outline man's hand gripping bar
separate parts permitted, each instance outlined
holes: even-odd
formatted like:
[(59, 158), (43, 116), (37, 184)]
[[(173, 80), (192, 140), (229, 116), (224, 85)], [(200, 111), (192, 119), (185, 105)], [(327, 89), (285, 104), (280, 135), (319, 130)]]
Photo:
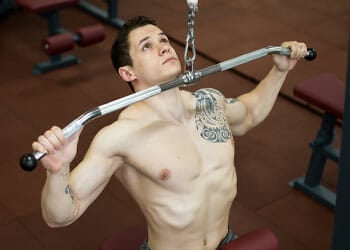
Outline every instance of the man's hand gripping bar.
[[(167, 90), (178, 87), (187, 86), (197, 81), (203, 77), (214, 73), (224, 71), (245, 63), (258, 59), (267, 55), (278, 54), (289, 56), (291, 52), (290, 49), (282, 47), (277, 47), (269, 46), (225, 61), (194, 72), (187, 72), (176, 79), (172, 81), (151, 87), (130, 95), (118, 99), (107, 103), (92, 109), (84, 113), (65, 127), (63, 131), (65, 137), (68, 138), (79, 130), (85, 125), (92, 120), (118, 110), (151, 97), (159, 94)], [(23, 155), (20, 159), (20, 165), (23, 170), (27, 171), (31, 171), (35, 169), (38, 161), (46, 155), (46, 153), (38, 152), (35, 152)], [(315, 59), (317, 55), (316, 50), (309, 48), (307, 54), (304, 58), (309, 61)]]

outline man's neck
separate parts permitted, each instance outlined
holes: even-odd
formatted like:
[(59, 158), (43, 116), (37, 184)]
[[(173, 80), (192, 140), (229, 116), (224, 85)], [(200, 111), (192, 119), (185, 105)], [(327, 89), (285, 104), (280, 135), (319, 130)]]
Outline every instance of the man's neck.
[(187, 109), (183, 97), (178, 87), (170, 90), (165, 91), (160, 94), (145, 100), (145, 103), (154, 109), (162, 119), (179, 123), (183, 122), (188, 118), (189, 114), (188, 107)]

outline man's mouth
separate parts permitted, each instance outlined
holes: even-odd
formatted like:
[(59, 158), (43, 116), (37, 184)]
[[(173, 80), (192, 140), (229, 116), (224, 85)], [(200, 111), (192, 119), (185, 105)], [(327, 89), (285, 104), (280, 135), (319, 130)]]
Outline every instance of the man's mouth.
[(165, 64), (172, 61), (176, 60), (176, 58), (174, 57), (170, 57), (168, 58), (162, 63)]

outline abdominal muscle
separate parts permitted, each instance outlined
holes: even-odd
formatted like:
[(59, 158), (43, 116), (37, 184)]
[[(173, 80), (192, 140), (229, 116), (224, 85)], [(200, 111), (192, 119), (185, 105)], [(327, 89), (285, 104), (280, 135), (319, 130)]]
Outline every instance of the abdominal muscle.
[(157, 250), (166, 249), (170, 250), (181, 249), (202, 250), (207, 249), (215, 249), (227, 233), (228, 225), (228, 209), (218, 209), (221, 211), (218, 220), (212, 221), (213, 215), (209, 215), (208, 212), (216, 214), (220, 211), (211, 209), (210, 206), (203, 205), (201, 208), (195, 208), (197, 204), (193, 205), (193, 198), (191, 202), (189, 199), (184, 208), (179, 208), (179, 206), (169, 209), (155, 209), (155, 212), (159, 214), (151, 217), (154, 218), (148, 220), (148, 244), (152, 250)]
[[(236, 194), (236, 175), (233, 167), (215, 171), (207, 175), (200, 175), (191, 181), (186, 183), (182, 183), (178, 179), (176, 186), (180, 188), (171, 188), (171, 183), (167, 186), (163, 186), (158, 183), (150, 182), (150, 179), (138, 174), (132, 170), (127, 174), (123, 174), (124, 183), (141, 208), (148, 223), (148, 244), (151, 250), (173, 250), (178, 249), (205, 250), (214, 250), (227, 233), (230, 207)], [(125, 181), (130, 178), (134, 180), (132, 186), (128, 185)], [(139, 180), (135, 183), (135, 177)]]

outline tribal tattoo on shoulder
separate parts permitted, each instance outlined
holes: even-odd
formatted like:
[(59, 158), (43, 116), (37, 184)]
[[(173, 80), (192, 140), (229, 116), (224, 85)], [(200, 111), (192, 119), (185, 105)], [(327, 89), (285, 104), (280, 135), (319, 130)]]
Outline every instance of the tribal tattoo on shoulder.
[[(227, 123), (222, 107), (218, 105), (218, 97), (223, 96), (220, 92), (214, 89), (202, 89), (193, 93), (196, 99), (196, 106), (195, 121), (197, 130), (200, 131), (201, 137), (209, 141), (216, 143), (222, 143), (228, 141), (232, 136)], [(235, 102), (235, 99), (224, 100), (228, 103), (232, 103)]]

